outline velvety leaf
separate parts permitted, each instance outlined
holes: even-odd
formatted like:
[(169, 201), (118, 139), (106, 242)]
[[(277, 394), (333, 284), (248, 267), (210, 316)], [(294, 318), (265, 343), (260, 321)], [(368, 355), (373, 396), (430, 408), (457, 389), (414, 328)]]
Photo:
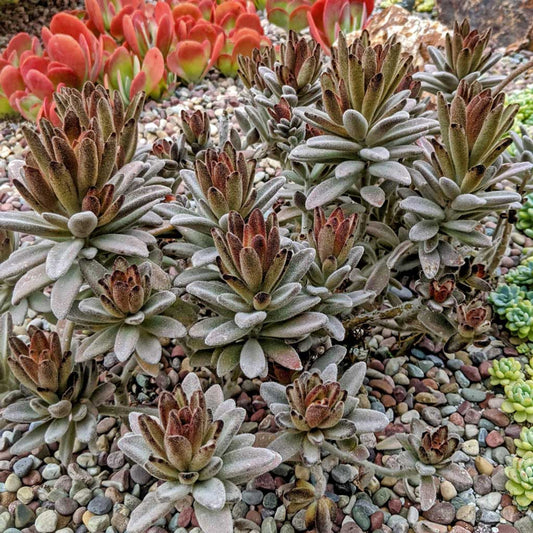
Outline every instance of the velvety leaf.
[(73, 264), (66, 274), (62, 275), (54, 284), (51, 292), (51, 296), (50, 300), (51, 308), (55, 316), (59, 319), (63, 319), (67, 316), (74, 301), (78, 294), (83, 282), (83, 277), (79, 267), (77, 264)]
[(354, 184), (352, 177), (339, 178), (337, 177), (325, 180), (312, 189), (311, 193), (308, 195), (305, 206), (309, 210), (331, 203), (338, 199), (343, 194)]
[(266, 372), (267, 366), (266, 358), (260, 343), (254, 338), (252, 338), (247, 340), (242, 348), (240, 355), (240, 366), (245, 376), (251, 379), (257, 377), (261, 376)]
[(262, 335), (268, 337), (273, 337), (289, 339), (292, 338), (300, 338), (306, 336), (312, 332), (317, 330), (324, 326), (327, 321), (327, 317), (321, 313), (313, 312), (306, 312), (301, 315), (291, 319), (286, 322), (279, 324), (274, 324), (266, 326), (262, 331)]
[(302, 434), (287, 432), (283, 432), (269, 445), (269, 449), (273, 450), (280, 454), (284, 462), (290, 460), (294, 456), (299, 454), (302, 448), (302, 444), (303, 438)]
[(228, 506), (216, 511), (211, 510), (195, 502), (194, 507), (196, 517), (201, 528), (206, 533), (219, 533), (222, 531), (227, 531), (229, 532), (234, 530), (232, 517), (230, 508)]
[(281, 463), (281, 457), (270, 449), (262, 448), (248, 447), (233, 451), (225, 454), (223, 458), (224, 463), (219, 476), (224, 479), (230, 480), (237, 484), (245, 482), (273, 469)]
[(138, 257), (148, 257), (148, 250), (145, 243), (137, 238), (130, 235), (118, 234), (107, 234), (91, 238), (90, 244), (101, 250), (119, 255), (122, 255)]
[(177, 338), (181, 338), (185, 336), (187, 332), (185, 327), (177, 320), (166, 316), (152, 316), (143, 321), (142, 327), (153, 335), (160, 337), (165, 337), (173, 339)]
[(194, 484), (192, 490), (192, 494), (196, 502), (202, 506), (212, 511), (219, 511), (224, 507), (226, 500), (226, 495), (223, 482), (220, 479), (214, 478), (203, 481), (199, 481)]
[(232, 442), (233, 439), (239, 431), (246, 416), (246, 412), (243, 408), (237, 407), (221, 415), (219, 418), (223, 422), (223, 426), (221, 432), (217, 441), (215, 451), (216, 455), (222, 457)]
[(158, 500), (156, 494), (150, 491), (145, 497), (141, 503), (133, 510), (128, 523), (128, 533), (144, 533), (156, 522), (163, 517), (173, 509), (175, 502), (173, 501), (168, 501), (162, 502)]

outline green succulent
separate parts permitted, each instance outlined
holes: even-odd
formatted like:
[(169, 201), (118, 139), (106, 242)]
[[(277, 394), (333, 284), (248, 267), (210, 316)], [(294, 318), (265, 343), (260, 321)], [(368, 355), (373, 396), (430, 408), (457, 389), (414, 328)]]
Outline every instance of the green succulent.
[(523, 427), (521, 431), (519, 439), (514, 439), (514, 443), (516, 447), (516, 452), (519, 456), (523, 456), (527, 453), (533, 451), (533, 428), (527, 427)]
[(533, 303), (529, 300), (522, 300), (513, 307), (508, 309), (505, 315), (506, 321), (507, 321), (506, 326), (509, 330), (511, 332), (519, 338), (533, 341)]
[(3, 412), (3, 417), (12, 422), (33, 424), (33, 428), (25, 433), (11, 448), (11, 453), (15, 455), (27, 453), (45, 443), (49, 444), (59, 442), (59, 457), (64, 465), (69, 463), (76, 440), (85, 443), (93, 442), (96, 438), (96, 428), (98, 413), (98, 407), (111, 397), (115, 387), (110, 383), (99, 384), (99, 374), (94, 361), (83, 365), (74, 363), (74, 355), (69, 351), (64, 353), (57, 333), (47, 334), (40, 330), (30, 327), (29, 332), (31, 344), (27, 345), (17, 337), (11, 335), (9, 342), (12, 354), (8, 359), (8, 365), (16, 378), (32, 397), (28, 399), (23, 399), (9, 405)]
[(533, 423), (533, 381), (529, 380), (524, 381), (520, 380), (505, 386), (505, 390), (506, 400), (503, 402), (501, 407), (504, 412), (512, 414), (516, 422), (521, 423), (526, 421), (529, 423)]
[(158, 202), (163, 201), (170, 189), (159, 185), (146, 185), (142, 176), (150, 170), (150, 165), (132, 160), (137, 142), (137, 125), (145, 94), (139, 93), (125, 109), (119, 97), (114, 98), (102, 87), (87, 83), (81, 92), (66, 88), (55, 95), (62, 126), (56, 127), (44, 119), (39, 122), (40, 133), (26, 125), (22, 129), (28, 145), (24, 166), (14, 167), (13, 183), (33, 210), (24, 212), (13, 211), (0, 213), (0, 229), (28, 234), (37, 237), (33, 244), (19, 249), (0, 265), (0, 283), (22, 273), (14, 285), (12, 299), (13, 306), (34, 292), (52, 284), (50, 302), (52, 311), (59, 320), (65, 318), (83, 283), (79, 260), (105, 256), (109, 253), (147, 258), (149, 254), (148, 245), (156, 244), (156, 239), (141, 228), (144, 218)]
[(529, 129), (530, 131), (533, 126), (533, 88), (526, 86), (524, 89), (511, 92), (507, 96), (509, 103), (516, 103), (520, 105), (520, 110), (517, 115), (516, 120), (518, 125)]
[[(167, 316), (177, 297), (171, 290), (155, 290), (151, 262), (145, 261), (138, 266), (134, 264), (130, 265), (124, 258), (119, 257), (115, 261), (111, 273), (95, 261), (81, 261), (80, 266), (85, 278), (97, 296), (84, 299), (76, 303), (68, 315), (69, 319), (76, 324), (92, 330), (94, 334), (84, 339), (80, 345), (77, 355), (77, 361), (86, 361), (106, 352), (113, 350), (119, 361), (123, 362), (133, 355), (141, 367), (151, 374), (156, 374), (162, 353), (159, 337), (180, 338), (185, 336), (186, 330), (182, 323), (171, 316)], [(167, 278), (167, 288), (171, 281)]]
[(417, 101), (420, 85), (410, 83), (410, 72), (412, 57), (402, 54), (401, 45), (392, 38), (383, 45), (372, 45), (367, 32), (363, 31), (362, 36), (348, 46), (343, 34), (339, 34), (338, 45), (334, 48), (331, 66), (321, 77), (323, 111), (310, 107), (303, 107), (295, 110), (295, 114), (321, 133), (310, 138), (291, 152), (290, 160), (309, 164), (326, 163), (336, 163), (333, 176), (314, 187), (307, 197), (305, 205), (308, 210), (334, 202), (345, 193), (351, 193), (371, 206), (380, 208), (385, 203), (387, 191), (392, 186), (410, 186), (412, 177), (405, 163), (421, 157), (422, 149), (414, 142), (424, 135), (437, 132), (438, 123), (432, 119), (417, 115)]
[(510, 285), (505, 284), (497, 286), (497, 290), (489, 294), (489, 300), (498, 314), (501, 316), (505, 316), (509, 308), (512, 308), (518, 304), (524, 297), (524, 292), (516, 285)]
[[(200, 321), (189, 329), (189, 336), (198, 343), (198, 357), (208, 356), (220, 376), (239, 366), (245, 375), (250, 378), (266, 375), (269, 360), (292, 370), (302, 370), (302, 364), (298, 353), (292, 345), (305, 339), (312, 333), (323, 328), (328, 320), (325, 314), (311, 310), (321, 301), (319, 297), (310, 295), (305, 290), (304, 279), (315, 257), (315, 251), (309, 248), (294, 252), (282, 246), (277, 216), (272, 212), (265, 220), (260, 210), (255, 209), (246, 223), (238, 212), (229, 212), (227, 233), (215, 227), (212, 232), (218, 254), (217, 260), (218, 272), (216, 280), (190, 282), (185, 271), (185, 276), (178, 276), (176, 283), (185, 287), (187, 292), (204, 302), (218, 315)], [(198, 364), (205, 365), (205, 359), (197, 359)]]
[(143, 533), (160, 518), (170, 512), (179, 501), (190, 494), (198, 523), (205, 533), (229, 532), (234, 530), (231, 506), (242, 498), (238, 484), (245, 483), (279, 465), (281, 458), (275, 451), (253, 446), (255, 435), (239, 432), (247, 414), (242, 407), (237, 407), (234, 400), (225, 400), (220, 385), (211, 386), (204, 394), (197, 376), (190, 372), (173, 394), (164, 390), (159, 397), (159, 418), (137, 413), (130, 415), (131, 432), (124, 435), (119, 441), (119, 448), (129, 457), (157, 478), (164, 481), (146, 496), (142, 503), (132, 512), (128, 528), (131, 533)]
[(527, 128), (521, 124), (517, 131), (511, 131), (510, 133), (513, 143), (504, 155), (504, 159), (506, 164), (514, 163), (519, 165), (521, 172), (517, 173), (509, 178), (518, 188), (518, 190), (524, 193), (530, 193), (533, 189), (533, 128)]
[(516, 349), (519, 354), (526, 355), (530, 356), (533, 352), (533, 343), (526, 342), (519, 344), (516, 348)]
[(523, 373), (521, 364), (519, 360), (511, 357), (512, 358), (504, 358), (493, 361), (492, 365), (488, 370), (491, 377), (490, 382), (491, 385), (497, 385), (506, 386), (517, 381), (523, 381), (525, 378)]
[(515, 268), (510, 270), (505, 276), (506, 282), (520, 286), (528, 288), (533, 287), (533, 258), (528, 258)]
[(533, 237), (533, 192), (525, 197), (525, 201), (520, 210), (518, 211), (517, 215), (518, 221), (517, 219), (516, 227), (524, 232), (528, 237)]
[(505, 486), (506, 490), (513, 496), (519, 508), (523, 510), (527, 509), (533, 500), (533, 452), (527, 452), (521, 457), (513, 457), (510, 465), (505, 468), (505, 473), (508, 479)]
[[(466, 18), (462, 23), (454, 22), (453, 33), (445, 34), (445, 48), (444, 52), (433, 46), (428, 46), (428, 52), (434, 65), (427, 66), (426, 72), (415, 73), (413, 78), (422, 82), (423, 90), (434, 94), (441, 93), (450, 101), (462, 80), (479, 81), (484, 89), (497, 85), (504, 78), (500, 76), (491, 76), (486, 73), (501, 59), (502, 55), (491, 52), (488, 46), (490, 41), (490, 29), (482, 33), (475, 29), (471, 30), (469, 22)], [(431, 1), (427, 0), (424, 3), (431, 7)]]

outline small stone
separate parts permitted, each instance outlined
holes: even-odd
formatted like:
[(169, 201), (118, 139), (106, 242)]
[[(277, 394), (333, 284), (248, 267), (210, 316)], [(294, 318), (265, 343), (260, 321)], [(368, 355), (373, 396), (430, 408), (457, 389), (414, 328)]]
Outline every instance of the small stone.
[(515, 521), (514, 527), (521, 533), (533, 533), (533, 519), (529, 516), (525, 516), (516, 522)]
[(32, 501), (34, 497), (34, 493), (31, 487), (26, 486), (22, 486), (17, 492), (17, 498), (20, 502), (24, 504), (28, 504)]
[(110, 519), (108, 515), (104, 515), (100, 516), (96, 515), (90, 518), (87, 524), (87, 528), (90, 533), (98, 533), (104, 531), (110, 524)]
[(302, 509), (295, 514), (291, 521), (292, 526), (293, 526), (296, 531), (306, 531), (307, 529), (306, 523), (305, 520), (305, 514), (306, 510)]
[(502, 496), (499, 492), (492, 492), (477, 499), (477, 505), (482, 509), (490, 511), (495, 511), (501, 502)]
[(9, 492), (16, 493), (18, 490), (22, 485), (22, 483), (20, 479), (16, 474), (12, 473), (6, 478), (4, 486), (6, 491)]
[(441, 413), (438, 408), (430, 406), (423, 408), (421, 415), (424, 421), (433, 426), (439, 426), (442, 422), (442, 417)]
[(268, 517), (263, 520), (263, 521), (261, 525), (261, 533), (277, 533), (277, 528), (275, 520), (273, 517)]
[(386, 487), (382, 487), (378, 490), (377, 490), (373, 497), (373, 500), (375, 504), (379, 507), (381, 507), (385, 505), (391, 497), (392, 495), (391, 490)]
[(108, 466), (114, 470), (119, 469), (125, 464), (125, 457), (123, 452), (119, 451), (115, 451), (115, 452), (110, 453), (107, 458), (107, 466)]
[(87, 506), (87, 510), (96, 515), (103, 515), (109, 513), (113, 507), (113, 503), (111, 499), (105, 496), (97, 496), (90, 501)]
[(485, 495), (491, 492), (492, 488), (492, 483), (490, 477), (486, 475), (482, 474), (474, 478), (474, 482), (473, 486), (476, 493), (481, 496)]
[(476, 389), (470, 388), (463, 388), (461, 392), (463, 398), (471, 402), (479, 403), (483, 402), (486, 398), (487, 393), (483, 390)]
[(34, 462), (32, 457), (28, 456), (18, 460), (13, 465), (13, 472), (20, 478), (24, 477), (30, 473), (30, 471), (34, 469)]
[(131, 467), (130, 472), (131, 479), (136, 483), (142, 485), (146, 485), (153, 477), (143, 468), (136, 464)]
[(64, 497), (59, 499), (55, 503), (55, 508), (58, 513), (64, 516), (69, 516), (73, 514), (79, 506), (77, 502), (73, 499), (68, 497)]
[(476, 508), (474, 504), (469, 504), (461, 506), (457, 511), (456, 519), (460, 521), (466, 522), (473, 525), (475, 524), (476, 514)]
[(356, 504), (352, 510), (352, 516), (355, 521), (362, 530), (366, 531), (370, 529), (371, 523), (370, 519), (367, 515), (365, 510), (361, 507)]
[(263, 494), (261, 491), (257, 490), (245, 490), (242, 494), (242, 500), (249, 505), (258, 505), (262, 502), (263, 498)]
[(351, 465), (339, 464), (332, 469), (331, 473), (333, 480), (339, 483), (343, 484), (353, 480), (358, 472), (357, 468), (356, 468)]
[(503, 412), (499, 409), (485, 409), (483, 412), (483, 417), (493, 423), (498, 427), (503, 428), (507, 427), (510, 423), (509, 417)]
[(456, 495), (457, 497), (457, 491), (455, 488), (453, 484), (446, 480), (445, 480), (441, 482), (440, 487), (441, 494), (444, 500), (448, 501), (452, 500)]
[(487, 434), (486, 441), (487, 446), (492, 447), (490, 448), (495, 448), (502, 445), (504, 442), (504, 438), (498, 431), (494, 430)]
[(485, 458), (481, 456), (479, 456), (475, 458), (475, 465), (477, 469), (480, 474), (484, 474), (490, 476), (494, 470), (494, 466)]
[(56, 512), (52, 510), (46, 510), (37, 517), (35, 521), (35, 527), (38, 533), (52, 533), (56, 531), (57, 526), (58, 516)]
[(472, 440), (468, 440), (463, 443), (462, 448), (463, 452), (471, 456), (478, 456), (479, 454), (479, 442), (474, 439), (470, 439)]
[(424, 512), (424, 517), (433, 522), (440, 524), (446, 525), (452, 523), (455, 517), (456, 513), (454, 506), (450, 503), (446, 502), (438, 502), (429, 509), (430, 510)]
[(15, 508), (15, 526), (18, 528), (22, 528), (26, 526), (31, 522), (35, 520), (35, 513), (27, 505), (21, 504)]
[(59, 478), (61, 472), (60, 471), (60, 466), (57, 464), (51, 463), (46, 465), (42, 472), (42, 475), (43, 479), (48, 480), (53, 480)]

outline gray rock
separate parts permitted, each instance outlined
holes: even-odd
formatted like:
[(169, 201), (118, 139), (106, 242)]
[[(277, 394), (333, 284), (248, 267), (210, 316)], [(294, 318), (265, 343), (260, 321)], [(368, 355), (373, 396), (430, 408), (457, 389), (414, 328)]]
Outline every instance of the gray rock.
[(495, 511), (501, 502), (502, 494), (497, 492), (491, 492), (477, 499), (477, 504), (481, 509), (491, 511)]
[(105, 496), (97, 496), (90, 501), (87, 508), (90, 512), (96, 515), (103, 515), (108, 513), (112, 510), (113, 506), (113, 501), (109, 498)]
[(454, 507), (451, 503), (445, 502), (438, 502), (428, 510), (423, 513), (424, 517), (433, 522), (440, 524), (447, 525), (452, 523), (456, 515), (456, 511)]
[(56, 512), (52, 510), (46, 510), (37, 517), (35, 521), (35, 527), (38, 533), (52, 533), (56, 531), (57, 527), (58, 516)]
[(261, 491), (254, 489), (250, 490), (247, 490), (243, 491), (242, 496), (243, 501), (249, 505), (258, 505), (262, 502), (263, 498), (263, 494)]
[(392, 515), (387, 522), (387, 525), (392, 529), (393, 533), (408, 533), (409, 529), (409, 523), (405, 518), (400, 515)]
[(73, 499), (68, 497), (64, 497), (59, 499), (55, 503), (55, 508), (58, 513), (64, 516), (69, 516), (73, 514), (79, 506), (77, 502)]
[(442, 422), (442, 417), (441, 413), (438, 408), (432, 406), (428, 406), (423, 409), (421, 415), (423, 420), (429, 424), (433, 426), (439, 426)]
[(332, 469), (331, 473), (332, 479), (338, 483), (343, 484), (353, 480), (359, 471), (354, 466), (350, 465), (339, 464)]
[(59, 477), (61, 473), (59, 464), (51, 463), (45, 466), (42, 472), (42, 475), (43, 479), (48, 480), (53, 480), (59, 478)]
[(305, 521), (305, 514), (306, 510), (302, 509), (296, 513), (292, 519), (291, 523), (292, 525), (296, 531), (306, 531), (307, 527)]
[(20, 478), (22, 478), (29, 474), (34, 468), (33, 458), (30, 456), (17, 460), (13, 465), (13, 472)]
[(482, 510), (479, 514), (479, 520), (481, 523), (490, 524), (496, 524), (500, 522), (500, 514), (497, 512), (486, 510)]
[(524, 516), (524, 517), (514, 523), (514, 527), (521, 533), (533, 533), (533, 519), (529, 516)]

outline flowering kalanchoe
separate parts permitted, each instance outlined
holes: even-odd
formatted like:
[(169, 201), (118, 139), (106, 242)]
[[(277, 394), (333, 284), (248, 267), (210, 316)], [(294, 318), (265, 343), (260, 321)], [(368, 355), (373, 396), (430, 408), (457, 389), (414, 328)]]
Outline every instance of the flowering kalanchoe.
[(396, 435), (397, 440), (401, 443), (406, 451), (400, 454), (401, 463), (408, 468), (414, 468), (420, 476), (419, 495), (422, 510), (427, 510), (433, 506), (436, 500), (435, 477), (437, 473), (446, 475), (446, 470), (457, 465), (451, 465), (451, 457), (457, 449), (460, 441), (457, 435), (449, 434), (447, 426), (442, 426), (433, 430), (425, 427), (421, 424), (413, 424), (412, 431), (409, 435), (405, 434)]
[(8, 360), (9, 367), (21, 385), (29, 391), (33, 398), (21, 400), (8, 406), (2, 414), (5, 419), (13, 422), (34, 424), (34, 428), (28, 431), (11, 448), (12, 454), (24, 454), (40, 446), (43, 442), (48, 444), (59, 442), (59, 457), (64, 464), (68, 464), (76, 440), (85, 443), (91, 442), (96, 438), (97, 408), (111, 396), (114, 390), (114, 385), (107, 383), (99, 385), (97, 369), (94, 362), (83, 365), (74, 364), (74, 355), (69, 351), (63, 352), (57, 332), (48, 334), (35, 328), (30, 328), (30, 345), (26, 344), (16, 336), (10, 337), (9, 342), (12, 354)]
[(186, 286), (187, 292), (206, 302), (219, 316), (205, 319), (192, 326), (188, 333), (191, 338), (204, 343), (203, 350), (207, 348), (220, 376), (239, 366), (248, 378), (266, 375), (269, 360), (292, 370), (302, 370), (302, 365), (298, 352), (290, 345), (307, 339), (309, 335), (325, 326), (328, 320), (325, 314), (311, 310), (321, 299), (305, 293), (302, 281), (314, 259), (315, 251), (311, 249), (303, 249), (293, 254), (289, 249), (282, 247), (277, 216), (273, 212), (265, 220), (260, 210), (255, 209), (246, 223), (237, 212), (230, 212), (228, 219), (228, 233), (215, 228), (212, 233), (218, 253), (217, 262), (221, 281), (194, 281)]
[(516, 452), (519, 456), (523, 456), (527, 453), (533, 451), (533, 428), (529, 427), (523, 427), (521, 431), (519, 439), (514, 439), (514, 443), (516, 447)]
[(356, 397), (365, 377), (367, 364), (360, 362), (350, 367), (337, 381), (337, 365), (329, 364), (323, 371), (316, 369), (304, 372), (292, 383), (286, 386), (273, 382), (262, 383), (259, 393), (267, 403), (282, 431), (280, 435), (271, 443), (270, 448), (280, 453), (284, 461), (300, 455), (306, 464), (317, 464), (321, 458), (321, 448), (324, 443), (331, 442), (344, 449), (353, 450), (354, 454), (366, 457), (367, 453), (363, 447), (357, 447), (357, 434), (382, 431), (390, 423), (384, 414), (367, 409), (358, 408), (359, 401)]
[(513, 496), (515, 501), (520, 509), (524, 510), (528, 508), (533, 500), (533, 452), (527, 452), (521, 457), (513, 457), (510, 465), (505, 468), (505, 473), (508, 479), (505, 486), (506, 490)]
[(507, 313), (508, 309), (512, 308), (520, 302), (524, 296), (524, 293), (519, 286), (503, 284), (498, 286), (496, 290), (489, 295), (489, 300), (498, 315), (503, 316)]
[(506, 398), (501, 407), (502, 410), (507, 413), (512, 414), (516, 422), (521, 423), (526, 421), (529, 423), (533, 423), (533, 381), (529, 380), (521, 380), (510, 384), (505, 387), (505, 392)]
[(131, 264), (120, 256), (115, 261), (112, 272), (108, 272), (96, 261), (86, 261), (81, 264), (84, 275), (97, 297), (86, 298), (76, 303), (68, 318), (79, 325), (92, 329), (95, 333), (82, 341), (77, 356), (77, 361), (86, 361), (106, 352), (113, 350), (119, 361), (125, 361), (134, 354), (140, 366), (151, 374), (156, 373), (162, 352), (159, 337), (180, 338), (186, 335), (186, 328), (176, 319), (165, 315), (176, 301), (176, 295), (169, 290), (153, 290), (154, 277), (153, 270), (154, 266), (148, 261), (139, 265)]
[(524, 381), (524, 375), (520, 361), (518, 359), (510, 357), (511, 358), (504, 358), (493, 361), (492, 365), (488, 370), (491, 377), (490, 380), (490, 384), (494, 386), (497, 385), (506, 386), (517, 381)]
[(204, 533), (233, 532), (231, 505), (241, 499), (241, 492), (238, 486), (276, 467), (281, 461), (281, 457), (269, 449), (253, 447), (255, 436), (245, 433), (238, 434), (246, 414), (244, 409), (236, 406), (234, 400), (224, 400), (222, 389), (216, 384), (203, 393), (198, 377), (190, 372), (173, 394), (165, 391), (159, 397), (159, 419), (136, 413), (130, 415), (131, 431), (119, 440), (119, 449), (157, 478), (165, 482), (154, 491), (150, 492), (132, 514), (128, 531), (132, 533), (143, 533), (157, 520), (172, 510), (177, 502), (191, 493), (198, 522)]

